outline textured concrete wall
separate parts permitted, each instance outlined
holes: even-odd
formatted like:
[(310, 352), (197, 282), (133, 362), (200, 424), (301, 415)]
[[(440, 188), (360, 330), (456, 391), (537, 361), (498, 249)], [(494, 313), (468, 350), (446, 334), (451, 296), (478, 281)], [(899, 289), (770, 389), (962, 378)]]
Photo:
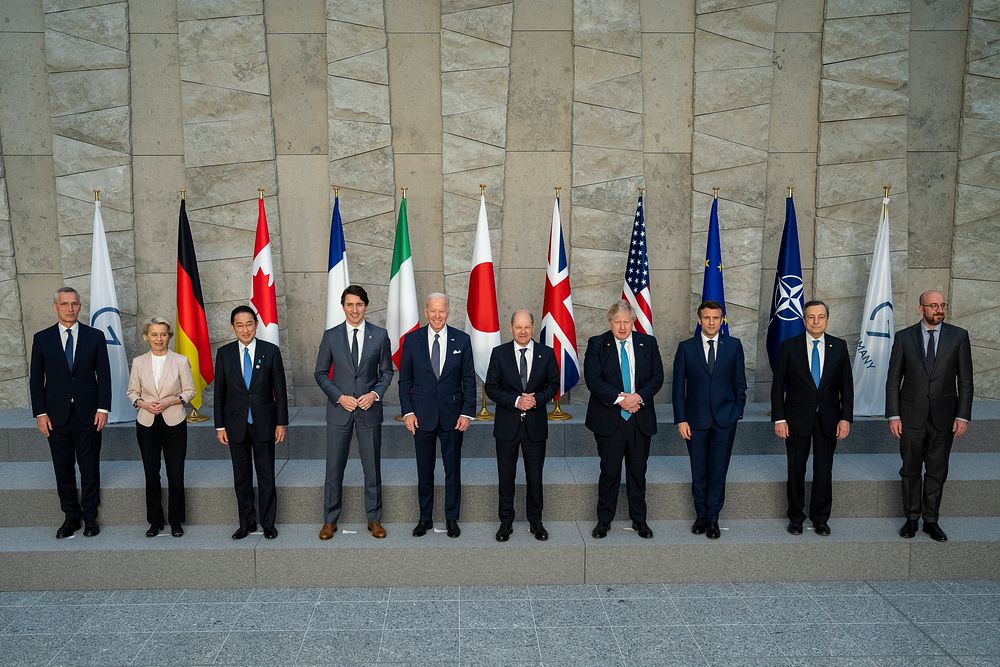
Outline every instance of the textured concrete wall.
[(257, 187), (264, 187), (274, 253), (282, 338), (296, 403), (321, 403), (312, 370), (324, 320), (325, 280), (332, 186), (340, 186), (351, 276), (371, 291), (371, 320), (383, 324), (394, 226), (401, 187), (406, 187), (418, 292), (445, 291), (453, 296), (453, 325), (462, 326), (480, 183), (485, 183), (502, 322), (515, 306), (541, 310), (552, 187), (560, 185), (580, 348), (605, 326), (604, 309), (619, 295), (638, 187), (644, 187), (655, 329), (668, 368), (677, 340), (690, 335), (698, 299), (712, 187), (718, 186), (726, 289), (732, 331), (744, 341), (755, 398), (764, 400), (770, 373), (763, 344), (787, 186), (794, 186), (806, 294), (832, 304), (831, 332), (853, 338), (859, 326), (883, 183), (892, 185), (893, 273), (897, 326), (916, 321), (916, 296), (927, 287), (941, 288), (953, 304), (952, 318), (974, 331), (977, 395), (1000, 399), (1000, 278), (996, 158), (1000, 131), (1000, 77), (996, 66), (1000, 13), (990, 0), (146, 0), (6, 0), (0, 11), (0, 406), (27, 405), (25, 379), (32, 332), (51, 322), (50, 292), (65, 281), (88, 293), (93, 189), (100, 189), (130, 354), (145, 347), (134, 335), (135, 318), (174, 316), (177, 192), (184, 187), (200, 262), (213, 347), (229, 339), (228, 311), (248, 299)]

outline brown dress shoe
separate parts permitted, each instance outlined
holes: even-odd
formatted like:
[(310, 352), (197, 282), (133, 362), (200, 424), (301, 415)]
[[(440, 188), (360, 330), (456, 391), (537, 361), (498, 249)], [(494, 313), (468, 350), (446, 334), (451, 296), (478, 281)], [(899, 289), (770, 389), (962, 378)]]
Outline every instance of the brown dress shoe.
[(368, 530), (374, 538), (381, 539), (386, 537), (386, 531), (379, 521), (368, 521)]
[(322, 540), (328, 540), (332, 538), (337, 531), (337, 527), (335, 523), (324, 523), (318, 537)]

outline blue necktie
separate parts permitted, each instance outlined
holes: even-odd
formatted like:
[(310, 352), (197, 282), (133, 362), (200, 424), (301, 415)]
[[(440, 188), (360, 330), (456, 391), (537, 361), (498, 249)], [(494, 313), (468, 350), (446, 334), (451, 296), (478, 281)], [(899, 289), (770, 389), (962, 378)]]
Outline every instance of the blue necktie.
[[(621, 353), (620, 360), (623, 390), (626, 393), (631, 393), (632, 389), (631, 374), (628, 354), (626, 350), (626, 342), (621, 340)], [(630, 417), (631, 413), (624, 409), (620, 410), (623, 419), (627, 421)]]
[(820, 340), (812, 340), (813, 346), (811, 357), (811, 373), (815, 384), (817, 388), (819, 387), (821, 375), (820, 358), (818, 347)]
[[(248, 348), (244, 348), (243, 365), (243, 377), (246, 388), (249, 389), (251, 383), (252, 371), (252, 363)], [(252, 410), (248, 409), (247, 424), (253, 424), (252, 414)]]
[(67, 335), (65, 347), (65, 355), (69, 369), (72, 371), (74, 362), (73, 341), (73, 336), (71, 328), (66, 330)]

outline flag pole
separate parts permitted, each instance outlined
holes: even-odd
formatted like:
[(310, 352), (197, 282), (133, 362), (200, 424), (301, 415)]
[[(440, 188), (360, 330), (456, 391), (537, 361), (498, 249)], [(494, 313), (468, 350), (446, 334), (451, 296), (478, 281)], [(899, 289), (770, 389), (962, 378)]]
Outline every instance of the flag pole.
[[(193, 407), (191, 413), (186, 418), (186, 422), (193, 423), (198, 423), (206, 421), (210, 418), (201, 414), (196, 407)], [(182, 202), (186, 201), (186, 188), (180, 188), (179, 192)]]
[[(573, 416), (561, 410), (561, 396), (554, 399), (554, 408), (552, 412), (548, 413), (547, 418), (551, 421), (562, 421), (570, 419)], [(561, 186), (555, 186), (555, 195), (556, 199), (560, 199)]]
[[(475, 416), (475, 420), (490, 421), (495, 419), (494, 413), (489, 412), (487, 405), (487, 396), (485, 386), (485, 382), (482, 383), (481, 402), (481, 409)], [(485, 190), (487, 186), (484, 184), (479, 184), (481, 197), (485, 197)]]

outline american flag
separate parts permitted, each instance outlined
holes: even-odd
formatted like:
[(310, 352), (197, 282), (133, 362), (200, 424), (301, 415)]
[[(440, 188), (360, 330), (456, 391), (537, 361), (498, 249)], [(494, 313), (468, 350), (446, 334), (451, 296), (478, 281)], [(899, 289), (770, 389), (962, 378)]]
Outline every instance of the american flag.
[(568, 262), (563, 241), (558, 197), (555, 198), (550, 234), (540, 338), (545, 345), (553, 348), (559, 369), (560, 387), (557, 398), (572, 388), (580, 380), (580, 367), (577, 353), (575, 325), (571, 293)]
[(636, 318), (635, 323), (635, 329), (642, 333), (653, 335), (650, 285), (645, 226), (643, 208), (643, 198), (640, 193), (638, 200), (632, 232), (627, 263), (625, 271), (622, 298), (631, 304)]

